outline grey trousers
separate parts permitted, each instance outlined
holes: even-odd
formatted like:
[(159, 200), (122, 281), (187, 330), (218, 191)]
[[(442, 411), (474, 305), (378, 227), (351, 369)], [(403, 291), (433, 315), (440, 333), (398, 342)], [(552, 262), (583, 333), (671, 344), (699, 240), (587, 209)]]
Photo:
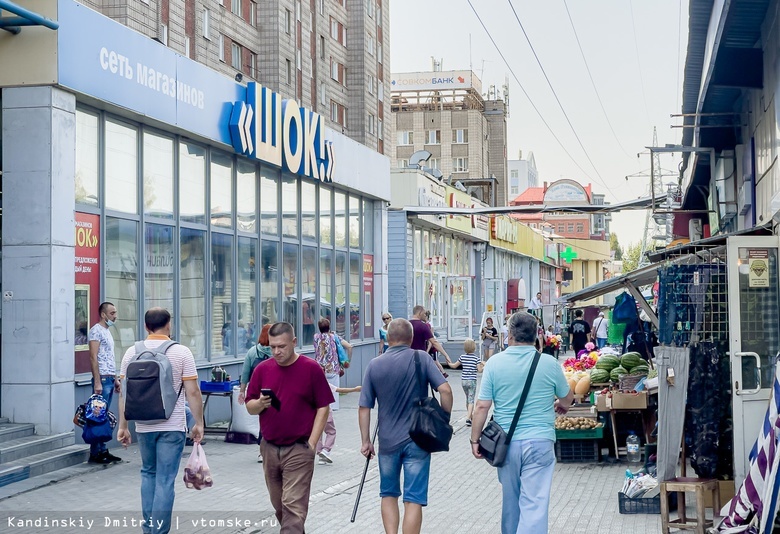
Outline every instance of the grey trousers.
[[(687, 392), (689, 369), (689, 348), (661, 346), (655, 348), (656, 361), (658, 365), (659, 392), (657, 464), (659, 481), (664, 481), (675, 477), (680, 454), (684, 425), (684, 417), (687, 398)], [(667, 380), (668, 369), (674, 369), (674, 385), (670, 385)]]

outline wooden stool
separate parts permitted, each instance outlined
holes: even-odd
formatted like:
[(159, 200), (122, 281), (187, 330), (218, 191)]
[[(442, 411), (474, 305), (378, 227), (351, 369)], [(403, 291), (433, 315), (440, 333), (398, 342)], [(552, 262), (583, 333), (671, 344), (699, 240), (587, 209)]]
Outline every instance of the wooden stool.
[[(661, 483), (661, 499), (662, 533), (669, 534), (671, 528), (693, 530), (698, 534), (705, 534), (705, 529), (709, 526), (713, 526), (714, 521), (705, 519), (705, 491), (711, 491), (713, 500), (713, 518), (719, 513), (720, 505), (719, 485), (715, 479), (704, 479), (684, 477), (677, 477)], [(696, 493), (696, 517), (691, 520), (686, 519), (685, 502), (685, 491)], [(669, 492), (678, 492), (678, 519), (669, 521), (669, 511), (668, 496)]]

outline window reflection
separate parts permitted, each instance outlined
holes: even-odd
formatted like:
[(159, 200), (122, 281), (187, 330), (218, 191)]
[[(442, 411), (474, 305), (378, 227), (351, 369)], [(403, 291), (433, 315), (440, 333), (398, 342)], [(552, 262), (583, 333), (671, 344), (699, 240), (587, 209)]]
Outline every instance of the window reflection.
[(319, 266), (320, 274), (320, 307), (319, 311), (320, 317), (324, 317), (333, 322), (331, 311), (333, 307), (332, 275), (333, 250), (321, 249)]
[(272, 235), (278, 235), (278, 222), (279, 214), (278, 193), (279, 183), (278, 173), (274, 172), (262, 167), (261, 172), (261, 232)]
[(191, 143), (183, 142), (180, 145), (179, 173), (180, 219), (184, 221), (205, 224), (205, 149)]
[(76, 114), (75, 197), (77, 203), (92, 205), (98, 205), (99, 197), (99, 189), (98, 185), (99, 175), (98, 168), (99, 164), (98, 117), (94, 115), (77, 110)]
[(206, 358), (205, 267), (205, 232), (182, 227), (180, 239), (180, 316), (178, 322), (180, 326), (180, 342), (191, 350), (196, 359), (202, 359)]
[(342, 247), (346, 246), (346, 195), (343, 193), (335, 192), (334, 197), (335, 221), (334, 231), (335, 237), (335, 244)]
[(301, 307), (302, 326), (301, 345), (309, 345), (313, 343), (313, 337), (317, 320), (317, 302), (316, 298), (317, 286), (317, 250), (313, 247), (303, 247), (302, 252), (301, 275), (301, 298), (302, 302)]
[(262, 264), (261, 283), (261, 302), (262, 324), (278, 322), (280, 318), (278, 311), (279, 309), (279, 296), (278, 275), (279, 269), (278, 265), (279, 247), (279, 243), (263, 240), (262, 245), (261, 260)]
[(238, 164), (237, 175), (237, 218), (238, 230), (246, 232), (256, 232), (256, 205), (257, 191), (256, 166), (240, 160)]
[(133, 214), (137, 213), (137, 130), (112, 121), (106, 121), (105, 144), (105, 175), (106, 209)]
[(346, 312), (347, 284), (347, 272), (348, 268), (346, 252), (336, 252), (335, 285), (336, 326), (336, 330), (339, 335), (345, 337), (346, 331), (346, 321), (345, 316)]
[(154, 307), (162, 307), (173, 313), (174, 309), (174, 277), (175, 273), (174, 232), (174, 227), (151, 224), (146, 224), (144, 233), (144, 311)]
[(138, 337), (138, 285), (137, 223), (133, 221), (107, 217), (105, 247), (106, 252), (105, 267), (105, 298), (117, 307), (117, 320), (112, 334), (114, 338), (116, 363), (118, 367), (126, 350), (135, 343)]
[(293, 325), (295, 329), (296, 335), (300, 332), (300, 327), (297, 321), (298, 312), (299, 285), (297, 276), (298, 266), (298, 246), (293, 244), (285, 243), (283, 246), (283, 289), (285, 298), (283, 320)]
[(232, 236), (218, 233), (211, 233), (211, 314), (212, 318), (211, 349), (212, 354), (237, 354), (235, 336), (238, 332), (238, 338), (245, 340), (246, 334), (243, 323), (237, 316), (232, 307)]
[(298, 196), (297, 187), (298, 181), (296, 177), (285, 173), (282, 180), (282, 232), (283, 236), (297, 238), (298, 236), (298, 226), (297, 222), (298, 212)]
[(360, 339), (360, 312), (361, 302), (362, 268), (361, 255), (356, 253), (350, 253), (350, 271), (349, 275), (350, 285), (350, 293), (349, 297), (350, 313), (349, 317), (350, 327), (349, 339)]
[(246, 336), (245, 340), (238, 336), (239, 347), (244, 346), (236, 353), (239, 357), (246, 349), (253, 348), (259, 335), (260, 328), (256, 319), (256, 283), (255, 268), (257, 256), (257, 240), (245, 237), (238, 237), (238, 255), (237, 306), (239, 321), (243, 321)]
[(316, 193), (316, 186), (313, 182), (301, 181), (301, 237), (304, 239), (316, 240), (317, 216), (316, 210), (317, 206)]
[(349, 246), (353, 248), (360, 248), (360, 199), (350, 195), (349, 200)]
[(363, 199), (363, 214), (362, 218), (363, 224), (363, 250), (368, 253), (373, 252), (374, 222), (374, 202), (368, 199)]
[(143, 138), (144, 142), (143, 149), (143, 181), (144, 213), (149, 216), (171, 219), (173, 218), (173, 204), (174, 168), (173, 139), (162, 137), (144, 131)]
[(333, 245), (333, 236), (332, 229), (333, 225), (332, 206), (332, 190), (324, 186), (320, 186), (319, 195), (319, 216), (318, 220), (320, 233), (320, 241), (322, 245), (329, 246)]
[(227, 228), (232, 227), (232, 158), (220, 153), (212, 151), (211, 160), (210, 191), (211, 189), (210, 202), (211, 225), (225, 227)]

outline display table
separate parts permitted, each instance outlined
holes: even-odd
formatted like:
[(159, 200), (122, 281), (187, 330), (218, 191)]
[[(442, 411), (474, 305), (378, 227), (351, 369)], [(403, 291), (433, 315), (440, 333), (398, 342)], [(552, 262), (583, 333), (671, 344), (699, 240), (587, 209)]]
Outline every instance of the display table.
[[(204, 433), (208, 432), (226, 434), (232, 424), (233, 412), (233, 386), (238, 384), (238, 381), (230, 382), (211, 382), (201, 381), (201, 392), (203, 400)], [(206, 418), (206, 410), (211, 396), (229, 398), (230, 416), (227, 427), (208, 426), (205, 424)]]

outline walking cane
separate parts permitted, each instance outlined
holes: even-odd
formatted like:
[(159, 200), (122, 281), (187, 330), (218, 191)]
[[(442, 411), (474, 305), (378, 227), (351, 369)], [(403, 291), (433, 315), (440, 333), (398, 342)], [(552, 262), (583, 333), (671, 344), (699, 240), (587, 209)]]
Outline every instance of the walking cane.
[[(354, 523), (355, 521), (360, 499), (367, 474), (367, 469), (368, 471), (370, 461), (370, 457), (367, 457), (357, 494), (356, 499), (351, 518), (350, 522)], [(378, 424), (377, 424), (374, 431), (371, 444), (373, 445), (376, 439), (378, 431)]]

